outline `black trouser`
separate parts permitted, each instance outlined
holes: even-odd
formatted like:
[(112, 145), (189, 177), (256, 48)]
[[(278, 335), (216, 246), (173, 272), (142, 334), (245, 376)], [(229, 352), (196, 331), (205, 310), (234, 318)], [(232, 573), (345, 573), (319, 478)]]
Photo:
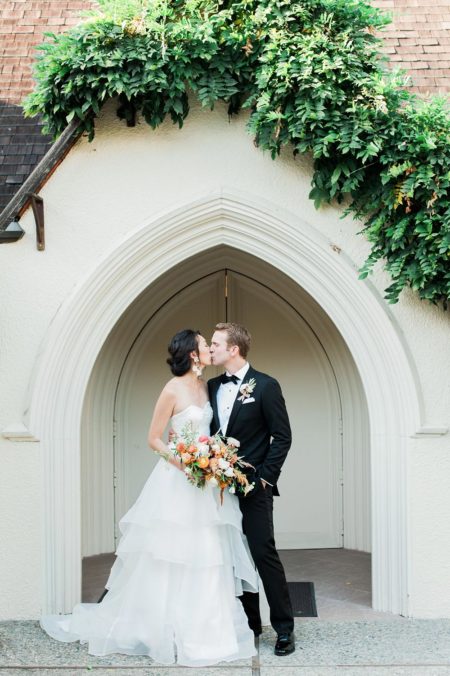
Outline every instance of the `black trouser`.
[[(262, 581), (269, 605), (271, 625), (278, 634), (291, 632), (294, 628), (293, 613), (286, 580), (284, 569), (275, 546), (273, 523), (273, 501), (272, 488), (268, 485), (264, 488), (260, 485), (257, 489), (255, 494), (240, 498), (240, 505), (243, 516), (243, 531), (246, 536), (253, 559)], [(250, 628), (255, 629), (261, 626), (261, 619), (259, 607), (259, 594), (245, 592), (240, 598), (247, 616)]]

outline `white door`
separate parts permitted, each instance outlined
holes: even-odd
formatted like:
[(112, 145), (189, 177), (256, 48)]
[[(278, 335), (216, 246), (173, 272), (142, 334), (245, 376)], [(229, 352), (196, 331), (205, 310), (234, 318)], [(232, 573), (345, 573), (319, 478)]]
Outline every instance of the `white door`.
[[(188, 327), (200, 329), (209, 340), (215, 322), (227, 319), (245, 324), (253, 335), (250, 362), (256, 369), (270, 373), (279, 380), (285, 396), (293, 433), (293, 444), (279, 482), (281, 497), (275, 500), (275, 527), (278, 548), (342, 547), (342, 460), (339, 394), (332, 368), (318, 339), (300, 315), (272, 290), (241, 274), (227, 271), (227, 299), (224, 298), (225, 272), (221, 271), (197, 282), (178, 294), (159, 311), (147, 325), (134, 345), (125, 364), (118, 389), (116, 411), (115, 468), (116, 479), (115, 502), (116, 521), (135, 500), (157, 459), (145, 443), (153, 406), (162, 387), (171, 375), (166, 363), (168, 341), (177, 330)], [(209, 375), (216, 375), (212, 368)]]

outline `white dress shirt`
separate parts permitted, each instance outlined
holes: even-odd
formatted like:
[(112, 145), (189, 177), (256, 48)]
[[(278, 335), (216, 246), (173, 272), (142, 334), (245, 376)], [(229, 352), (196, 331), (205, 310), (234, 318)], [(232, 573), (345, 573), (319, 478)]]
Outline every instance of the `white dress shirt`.
[(250, 366), (248, 362), (239, 370), (235, 374), (230, 374), (227, 370), (226, 375), (235, 375), (239, 382), (235, 383), (231, 382), (220, 385), (217, 394), (217, 407), (220, 426), (220, 431), (224, 437), (226, 434), (227, 428), (232, 409), (242, 382)]

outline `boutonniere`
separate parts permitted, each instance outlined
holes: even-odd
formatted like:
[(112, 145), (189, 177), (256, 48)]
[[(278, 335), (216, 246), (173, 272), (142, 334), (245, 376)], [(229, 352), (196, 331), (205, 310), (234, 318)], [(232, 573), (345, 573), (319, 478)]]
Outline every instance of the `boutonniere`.
[(238, 401), (242, 401), (242, 402), (249, 397), (253, 392), (255, 388), (256, 384), (256, 379), (252, 378), (247, 382), (242, 384), (239, 390), (242, 396), (238, 397)]

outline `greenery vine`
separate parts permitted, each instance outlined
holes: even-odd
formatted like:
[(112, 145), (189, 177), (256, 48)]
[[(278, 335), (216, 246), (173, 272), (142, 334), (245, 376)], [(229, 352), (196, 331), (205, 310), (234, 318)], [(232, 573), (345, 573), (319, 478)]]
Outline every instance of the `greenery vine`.
[(406, 90), (403, 76), (389, 72), (380, 53), (380, 41), (376, 36), (388, 19), (364, 0), (124, 0), (102, 0), (101, 9), (77, 27), (57, 36), (48, 33), (36, 65), (36, 88), (24, 103), (27, 115), (42, 115), (48, 130), (58, 136), (72, 118), (78, 118), (92, 140), (95, 130), (94, 121), (106, 99), (118, 97), (118, 116), (132, 126), (138, 112), (155, 129), (168, 116), (181, 127), (189, 111), (188, 92), (193, 92), (204, 106), (213, 107), (216, 101), (226, 101), (230, 116), (245, 107), (250, 111), (248, 126), (258, 146), (276, 157), (283, 146), (290, 146), (294, 153), (311, 153), (314, 160), (311, 196), (317, 207), (332, 200), (345, 201), (346, 210), (364, 223), (363, 229), (373, 248), (359, 275), (365, 278), (380, 259), (393, 280), (386, 290), (387, 301), (396, 303), (403, 288), (410, 286), (423, 299), (446, 306), (450, 295), (450, 119), (444, 100), (434, 98), (424, 102)]

